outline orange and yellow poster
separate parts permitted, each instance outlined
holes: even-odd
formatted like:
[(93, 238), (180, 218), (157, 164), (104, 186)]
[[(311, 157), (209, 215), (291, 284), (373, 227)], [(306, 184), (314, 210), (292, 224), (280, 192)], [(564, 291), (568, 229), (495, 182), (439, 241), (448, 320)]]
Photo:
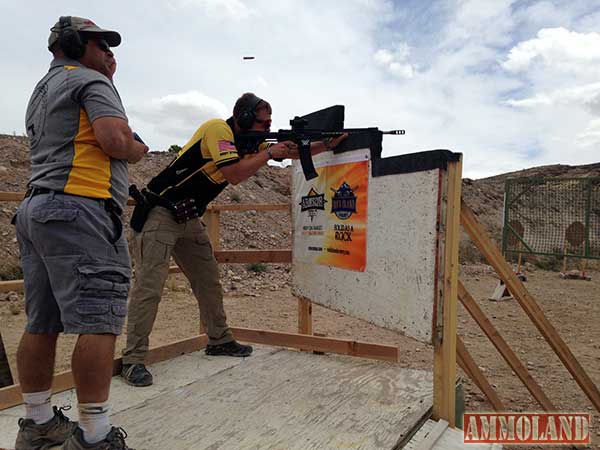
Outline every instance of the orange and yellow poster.
[(294, 259), (305, 262), (364, 272), (366, 265), (366, 249), (369, 163), (365, 156), (341, 159), (332, 158), (330, 163), (317, 168), (318, 178), (306, 182), (301, 174), (296, 179), (294, 206), (296, 210), (295, 218)]

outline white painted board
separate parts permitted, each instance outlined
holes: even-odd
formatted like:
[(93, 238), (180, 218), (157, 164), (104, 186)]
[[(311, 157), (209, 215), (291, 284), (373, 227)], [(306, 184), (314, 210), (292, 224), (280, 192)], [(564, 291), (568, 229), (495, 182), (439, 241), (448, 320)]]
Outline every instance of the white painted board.
[[(351, 316), (364, 319), (376, 325), (398, 331), (425, 342), (431, 342), (435, 294), (438, 205), (440, 169), (383, 176), (373, 178), (369, 169), (367, 248), (367, 260), (365, 272), (358, 272), (332, 267), (307, 263), (293, 258), (292, 286), (294, 294), (305, 297), (318, 304)], [(293, 187), (292, 198), (296, 198), (299, 189), (303, 191), (310, 189), (310, 182), (301, 182), (298, 177), (304, 177), (297, 163), (293, 171)], [(328, 153), (315, 156), (315, 166), (321, 165), (334, 156)], [(301, 237), (294, 233), (294, 254), (302, 245)], [(299, 205), (292, 205), (293, 224), (300, 213)]]

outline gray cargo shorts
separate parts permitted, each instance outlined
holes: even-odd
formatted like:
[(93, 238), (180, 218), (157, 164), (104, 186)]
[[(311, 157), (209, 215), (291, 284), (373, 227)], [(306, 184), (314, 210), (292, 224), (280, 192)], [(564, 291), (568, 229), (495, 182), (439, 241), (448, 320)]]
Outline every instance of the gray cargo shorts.
[(127, 311), (127, 298), (131, 275), (129, 251), (119, 218), (106, 211), (105, 201), (101, 200), (50, 192), (26, 198), (19, 207), (15, 222), (24, 276), (25, 294), (25, 308), (27, 316), (27, 331), (31, 333), (121, 334)]

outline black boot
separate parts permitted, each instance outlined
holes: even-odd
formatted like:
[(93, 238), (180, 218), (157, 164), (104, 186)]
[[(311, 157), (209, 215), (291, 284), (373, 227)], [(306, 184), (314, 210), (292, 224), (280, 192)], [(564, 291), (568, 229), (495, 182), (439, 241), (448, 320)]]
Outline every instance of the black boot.
[(212, 356), (224, 356), (245, 357), (250, 356), (253, 350), (252, 346), (240, 344), (234, 340), (223, 344), (215, 344), (217, 345), (208, 344), (205, 350), (205, 354)]
[(121, 375), (128, 384), (136, 387), (140, 387), (149, 386), (153, 384), (153, 378), (151, 373), (149, 372), (144, 364), (123, 364)]

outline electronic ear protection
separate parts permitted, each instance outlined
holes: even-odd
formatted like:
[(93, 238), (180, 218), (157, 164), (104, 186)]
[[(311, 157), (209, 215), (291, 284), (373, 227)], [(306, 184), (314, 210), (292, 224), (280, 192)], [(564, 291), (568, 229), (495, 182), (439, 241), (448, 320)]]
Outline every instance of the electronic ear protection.
[(61, 16), (59, 19), (59, 23), (60, 29), (58, 30), (59, 34), (58, 41), (60, 47), (68, 58), (79, 60), (84, 55), (87, 41), (72, 25), (71, 20), (71, 16)]
[(255, 121), (256, 117), (256, 109), (263, 100), (255, 95), (255, 101), (252, 103), (251, 107), (245, 110), (240, 113), (239, 117), (236, 118), (236, 121), (239, 127), (243, 130), (249, 130), (253, 125)]

